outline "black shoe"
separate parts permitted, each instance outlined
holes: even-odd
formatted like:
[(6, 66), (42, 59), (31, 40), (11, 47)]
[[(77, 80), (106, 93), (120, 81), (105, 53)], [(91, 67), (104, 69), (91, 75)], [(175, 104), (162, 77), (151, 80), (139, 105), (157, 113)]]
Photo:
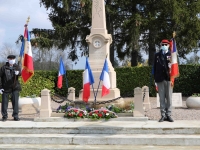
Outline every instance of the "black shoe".
[(3, 116), (2, 121), (7, 121), (7, 119), (8, 118), (4, 117)]
[(20, 121), (20, 120), (17, 116), (16, 118), (14, 117), (15, 122), (16, 121)]
[(166, 118), (165, 116), (162, 116), (160, 120), (159, 121), (159, 122), (163, 122)]
[(164, 121), (168, 121), (168, 119), (165, 115)]
[(172, 116), (167, 116), (167, 120), (170, 122), (174, 122), (174, 120), (170, 117)]

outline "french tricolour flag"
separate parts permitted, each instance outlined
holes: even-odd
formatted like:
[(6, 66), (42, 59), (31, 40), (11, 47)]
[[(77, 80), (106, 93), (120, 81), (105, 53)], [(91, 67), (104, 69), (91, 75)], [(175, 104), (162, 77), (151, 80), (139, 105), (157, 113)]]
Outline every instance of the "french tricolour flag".
[(32, 54), (32, 50), (30, 40), (30, 34), (28, 30), (27, 24), (25, 25), (24, 36), (24, 40), (22, 42), (22, 47), (23, 45), (24, 46), (24, 50), (23, 47), (22, 48), (20, 52), (20, 55), (22, 59), (22, 70), (21, 74), (23, 82), (25, 83), (30, 79), (31, 79), (34, 74), (34, 68)]
[(62, 58), (61, 56), (60, 61), (59, 69), (58, 76), (57, 87), (60, 88), (62, 88), (63, 76), (63, 75), (67, 73), (66, 72), (62, 59)]
[(174, 82), (174, 78), (178, 77), (179, 75), (179, 70), (177, 58), (177, 53), (176, 42), (174, 38), (170, 41), (171, 51), (171, 69), (170, 73), (171, 81)]
[(84, 77), (83, 82), (83, 101), (87, 103), (90, 96), (90, 84), (91, 86), (94, 82), (94, 78), (89, 64), (88, 59), (89, 58), (86, 58), (86, 62), (84, 74), (83, 79)]
[(101, 73), (100, 80), (104, 81), (103, 82), (102, 89), (102, 96), (101, 94), (102, 97), (108, 94), (109, 94), (110, 90), (109, 91), (110, 87), (110, 81), (108, 69), (108, 63), (106, 58), (105, 60), (102, 72)]

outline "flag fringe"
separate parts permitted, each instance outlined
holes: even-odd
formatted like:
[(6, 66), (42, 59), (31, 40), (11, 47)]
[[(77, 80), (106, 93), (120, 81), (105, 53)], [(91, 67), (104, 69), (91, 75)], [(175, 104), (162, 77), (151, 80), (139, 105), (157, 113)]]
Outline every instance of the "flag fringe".
[(33, 77), (34, 73), (32, 74), (31, 75), (25, 82), (23, 78), (22, 79), (23, 83), (25, 84)]
[(22, 79), (23, 83), (27, 83), (33, 76), (34, 75), (34, 71), (29, 69), (28, 68), (24, 66), (22, 70), (23, 70), (31, 74), (31, 76), (29, 76), (29, 78), (25, 81), (23, 78), (22, 76)]

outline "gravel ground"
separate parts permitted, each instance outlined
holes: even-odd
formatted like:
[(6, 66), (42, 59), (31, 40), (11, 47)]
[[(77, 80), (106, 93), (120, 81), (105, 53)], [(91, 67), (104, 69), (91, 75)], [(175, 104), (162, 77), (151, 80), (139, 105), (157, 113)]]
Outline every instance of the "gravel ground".
[[(172, 118), (175, 120), (200, 120), (200, 110), (190, 109), (188, 109), (186, 105), (186, 101), (187, 97), (183, 97), (182, 107), (178, 108), (173, 108), (172, 111)], [(151, 109), (145, 111), (145, 117), (146, 115), (149, 119), (150, 120), (159, 120), (160, 118), (160, 110), (161, 109), (157, 108), (156, 101), (156, 97), (150, 97)], [(39, 113), (25, 114), (21, 112), (19, 114), (20, 119), (24, 121), (29, 121), (34, 119), (34, 117), (38, 117), (39, 115)], [(9, 103), (8, 114), (9, 112), (8, 120), (13, 120), (12, 115), (12, 107), (11, 103)], [(52, 110), (56, 110), (60, 104), (56, 103), (52, 101), (51, 106), (52, 106)], [(63, 104), (61, 102), (61, 106), (65, 104), (65, 101)], [(1, 113), (0, 116), (1, 118)]]
[[(186, 105), (186, 101), (187, 97), (183, 97), (182, 100), (183, 100), (182, 103), (182, 107), (178, 108), (173, 108), (172, 111), (172, 118), (175, 120), (200, 120), (200, 110), (190, 109), (188, 109)], [(159, 120), (161, 117), (160, 113), (160, 109), (158, 108), (157, 107), (156, 97), (150, 97), (151, 109), (146, 111), (145, 114), (149, 119), (150, 120)]]

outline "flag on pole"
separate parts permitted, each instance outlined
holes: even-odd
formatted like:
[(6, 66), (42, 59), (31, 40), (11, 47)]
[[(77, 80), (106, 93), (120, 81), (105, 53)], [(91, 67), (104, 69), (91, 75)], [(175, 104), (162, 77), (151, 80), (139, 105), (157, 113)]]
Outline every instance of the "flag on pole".
[(105, 96), (105, 95), (109, 94), (110, 90), (109, 91), (110, 87), (110, 79), (109, 75), (108, 68), (107, 58), (106, 57), (104, 64), (100, 77), (100, 80), (104, 81), (103, 82), (102, 89), (102, 93), (101, 97)]
[(62, 62), (62, 57), (60, 57), (60, 62), (58, 76), (57, 87), (60, 88), (62, 88), (63, 79), (63, 75), (67, 73), (66, 72), (63, 61)]
[(30, 40), (30, 35), (28, 29), (27, 24), (25, 25), (24, 36), (24, 49), (22, 48), (20, 52), (20, 56), (21, 55), (23, 56), (22, 65), (22, 72), (21, 74), (23, 82), (25, 83), (33, 77), (34, 73), (34, 68), (33, 63), (32, 52)]
[(82, 97), (84, 102), (88, 102), (88, 100), (90, 96), (90, 84), (91, 86), (94, 82), (94, 78), (89, 64), (88, 59), (89, 58), (86, 58), (86, 62), (84, 74), (83, 79), (83, 97)]
[(179, 70), (177, 58), (177, 53), (176, 42), (174, 38), (172, 38), (171, 42), (170, 40), (171, 54), (171, 65), (170, 74), (170, 78), (172, 83), (172, 87), (174, 84), (174, 79), (179, 76)]

